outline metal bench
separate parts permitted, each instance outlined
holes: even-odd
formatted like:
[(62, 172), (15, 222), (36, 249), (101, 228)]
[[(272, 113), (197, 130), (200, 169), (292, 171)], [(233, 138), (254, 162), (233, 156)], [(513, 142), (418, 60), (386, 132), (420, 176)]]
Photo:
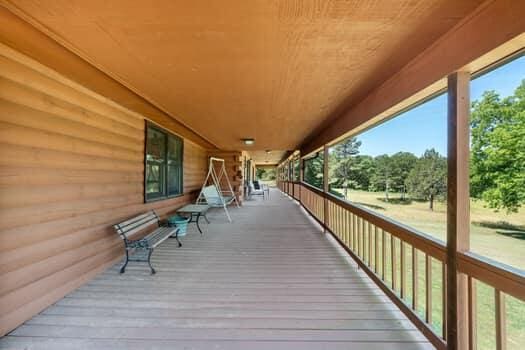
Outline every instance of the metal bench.
[[(119, 271), (123, 274), (129, 261), (148, 262), (152, 274), (157, 273), (151, 264), (151, 256), (155, 248), (171, 236), (175, 235), (174, 237), (181, 246), (178, 236), (179, 228), (173, 227), (165, 227), (161, 226), (160, 219), (153, 210), (137, 216), (115, 225), (114, 226), (115, 231), (119, 234), (125, 244), (126, 261)], [(138, 233), (142, 233), (151, 229), (154, 224), (155, 229), (142, 238), (134, 240), (130, 237)], [(130, 259), (130, 252), (133, 251), (132, 259)]]

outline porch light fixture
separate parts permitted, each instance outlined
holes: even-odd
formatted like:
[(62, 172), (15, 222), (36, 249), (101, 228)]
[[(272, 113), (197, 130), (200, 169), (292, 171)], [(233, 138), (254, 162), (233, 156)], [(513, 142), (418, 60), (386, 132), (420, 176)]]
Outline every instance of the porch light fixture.
[(255, 141), (253, 138), (245, 138), (241, 140), (247, 145), (253, 145)]
[(266, 150), (266, 154), (270, 154), (271, 152), (271, 150)]

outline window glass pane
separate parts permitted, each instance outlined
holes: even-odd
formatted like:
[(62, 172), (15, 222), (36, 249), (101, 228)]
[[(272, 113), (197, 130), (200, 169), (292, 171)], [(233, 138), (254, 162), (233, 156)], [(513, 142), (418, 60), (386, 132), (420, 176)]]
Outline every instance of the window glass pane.
[(147, 134), (147, 160), (164, 161), (166, 149), (166, 135), (158, 130), (150, 127)]
[(162, 179), (160, 166), (157, 164), (148, 163), (147, 166), (146, 192), (146, 193), (151, 194), (153, 193), (158, 194), (162, 193), (162, 189), (161, 185)]
[(167, 179), (168, 195), (174, 195), (182, 193), (182, 141), (178, 138), (171, 135), (168, 139), (168, 150), (167, 154), (168, 160), (168, 175)]
[(166, 146), (166, 135), (156, 129), (149, 127), (147, 134), (146, 157), (146, 182), (145, 186), (146, 190), (146, 198), (148, 199), (157, 198), (163, 196), (165, 192), (164, 189), (164, 181)]

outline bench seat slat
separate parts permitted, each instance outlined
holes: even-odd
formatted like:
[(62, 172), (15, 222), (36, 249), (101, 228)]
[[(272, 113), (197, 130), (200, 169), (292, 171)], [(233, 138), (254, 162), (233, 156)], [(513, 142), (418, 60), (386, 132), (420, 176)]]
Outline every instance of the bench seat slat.
[(177, 228), (175, 227), (160, 227), (154, 231), (144, 238), (148, 241), (150, 247), (154, 248), (164, 241), (170, 236), (176, 232)]

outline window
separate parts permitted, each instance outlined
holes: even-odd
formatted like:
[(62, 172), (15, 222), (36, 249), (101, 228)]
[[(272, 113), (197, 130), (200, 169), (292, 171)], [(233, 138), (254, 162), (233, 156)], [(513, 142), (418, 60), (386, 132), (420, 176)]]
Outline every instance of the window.
[(148, 124), (146, 138), (145, 173), (145, 201), (155, 200), (172, 197), (182, 194), (183, 188), (183, 166), (182, 162), (183, 154), (183, 144), (182, 139), (163, 130), (153, 125)]

